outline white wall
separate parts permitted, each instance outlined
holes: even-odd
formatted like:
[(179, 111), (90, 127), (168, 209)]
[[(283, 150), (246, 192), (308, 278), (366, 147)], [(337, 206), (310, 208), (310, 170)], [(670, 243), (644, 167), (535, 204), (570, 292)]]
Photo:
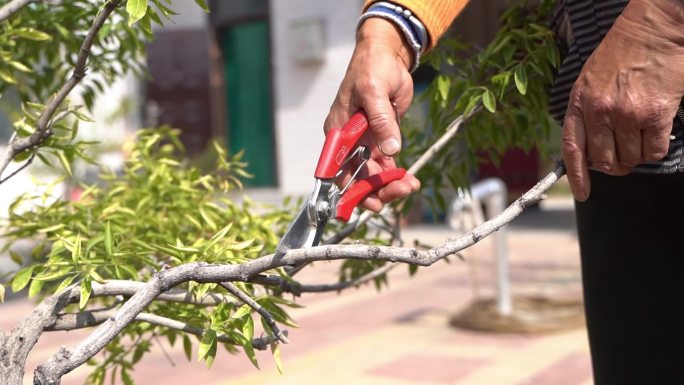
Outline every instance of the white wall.
[[(313, 186), (313, 174), (324, 139), (323, 130), (323, 123), (346, 69), (354, 47), (356, 24), (362, 4), (362, 0), (275, 0), (270, 3), (272, 57), (274, 73), (274, 103), (277, 163), (281, 193), (297, 195), (310, 192)], [(293, 36), (289, 27), (294, 23), (311, 18), (319, 18), (323, 20), (325, 49), (324, 59), (321, 64), (298, 64), (292, 57), (287, 48), (292, 45)]]

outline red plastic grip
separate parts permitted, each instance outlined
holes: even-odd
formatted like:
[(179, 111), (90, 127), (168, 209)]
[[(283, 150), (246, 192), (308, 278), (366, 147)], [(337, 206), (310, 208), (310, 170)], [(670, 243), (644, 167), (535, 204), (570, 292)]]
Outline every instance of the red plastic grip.
[(406, 174), (406, 170), (402, 168), (398, 168), (375, 174), (358, 181), (347, 190), (343, 196), (339, 200), (336, 212), (336, 219), (341, 221), (348, 222), (355, 207), (366, 197), (373, 192), (393, 181), (403, 178)]
[(333, 128), (328, 133), (322, 150), (319, 158), (314, 177), (321, 179), (331, 179), (335, 177), (342, 164), (349, 154), (355, 147), (358, 141), (368, 127), (368, 122), (364, 112), (356, 112), (342, 128)]

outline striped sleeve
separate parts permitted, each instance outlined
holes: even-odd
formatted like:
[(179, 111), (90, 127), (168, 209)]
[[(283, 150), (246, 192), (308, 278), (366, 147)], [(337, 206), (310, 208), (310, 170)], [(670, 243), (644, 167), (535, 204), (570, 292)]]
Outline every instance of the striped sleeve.
[[(439, 39), (446, 31), (456, 17), (470, 0), (391, 0), (392, 3), (396, 4), (408, 9), (424, 24), (429, 35), (430, 41), (429, 49), (433, 48), (437, 43)], [(364, 11), (373, 3), (379, 0), (366, 0)]]

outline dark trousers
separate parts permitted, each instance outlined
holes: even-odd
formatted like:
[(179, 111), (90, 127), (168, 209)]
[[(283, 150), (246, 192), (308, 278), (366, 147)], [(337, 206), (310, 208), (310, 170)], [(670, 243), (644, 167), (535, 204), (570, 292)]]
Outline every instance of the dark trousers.
[(594, 373), (595, 385), (684, 385), (684, 286), (684, 173), (666, 175), (634, 174), (617, 178), (592, 171), (592, 190), (588, 201), (576, 204), (576, 210), (581, 256), (586, 315)]

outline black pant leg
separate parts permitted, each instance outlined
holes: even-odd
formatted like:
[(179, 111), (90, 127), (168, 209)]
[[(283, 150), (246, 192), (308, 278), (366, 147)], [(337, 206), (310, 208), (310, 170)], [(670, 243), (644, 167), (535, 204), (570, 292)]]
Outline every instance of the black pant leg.
[(662, 175), (631, 174), (623, 177), (613, 177), (592, 171), (592, 192), (587, 202), (576, 204), (576, 210), (581, 256), (586, 316), (594, 371), (595, 385), (684, 385), (684, 319), (680, 308), (684, 302), (684, 174)]

